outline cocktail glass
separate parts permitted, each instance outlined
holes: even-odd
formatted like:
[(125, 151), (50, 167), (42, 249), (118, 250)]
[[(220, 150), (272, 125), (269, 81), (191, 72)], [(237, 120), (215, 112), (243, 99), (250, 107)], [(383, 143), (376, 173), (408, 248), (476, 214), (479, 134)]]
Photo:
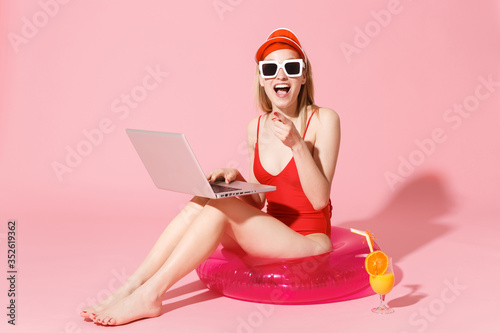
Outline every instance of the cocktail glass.
[(394, 309), (390, 308), (385, 302), (385, 295), (391, 291), (394, 285), (394, 273), (392, 265), (392, 258), (389, 258), (388, 267), (385, 273), (381, 275), (372, 275), (369, 277), (369, 281), (372, 288), (376, 293), (380, 295), (380, 303), (378, 307), (372, 309), (372, 312), (380, 314), (389, 314), (394, 312)]

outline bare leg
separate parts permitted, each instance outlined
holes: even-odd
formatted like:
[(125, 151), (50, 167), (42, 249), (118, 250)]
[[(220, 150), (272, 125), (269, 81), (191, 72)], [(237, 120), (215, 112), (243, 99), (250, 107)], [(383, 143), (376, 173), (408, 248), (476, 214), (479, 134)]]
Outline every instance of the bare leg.
[(331, 249), (331, 243), (326, 235), (317, 235), (310, 238), (300, 235), (272, 217), (263, 213), (259, 210), (235, 198), (211, 200), (189, 227), (169, 257), (159, 270), (147, 281), (120, 302), (97, 314), (94, 322), (105, 325), (121, 325), (138, 319), (158, 316), (161, 312), (162, 296), (173, 284), (190, 272), (214, 252), (224, 234), (236, 240), (247, 253), (270, 257), (294, 257), (312, 255), (326, 252)]
[(130, 276), (122, 287), (117, 290), (111, 295), (99, 303), (91, 307), (84, 309), (79, 316), (94, 318), (94, 314), (116, 303), (125, 297), (129, 295), (152, 276), (164, 263), (170, 255), (177, 244), (190, 225), (201, 211), (203, 207), (209, 200), (205, 198), (195, 197), (183, 209), (169, 224), (165, 229), (147, 256), (134, 273)]

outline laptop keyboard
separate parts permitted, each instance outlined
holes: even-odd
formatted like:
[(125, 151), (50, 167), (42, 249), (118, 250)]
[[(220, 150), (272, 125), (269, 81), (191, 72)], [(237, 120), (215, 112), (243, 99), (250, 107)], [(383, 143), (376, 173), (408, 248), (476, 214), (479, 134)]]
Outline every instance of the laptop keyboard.
[(215, 194), (216, 193), (220, 193), (234, 191), (241, 190), (240, 188), (236, 188), (228, 186), (223, 186), (214, 184), (210, 184)]

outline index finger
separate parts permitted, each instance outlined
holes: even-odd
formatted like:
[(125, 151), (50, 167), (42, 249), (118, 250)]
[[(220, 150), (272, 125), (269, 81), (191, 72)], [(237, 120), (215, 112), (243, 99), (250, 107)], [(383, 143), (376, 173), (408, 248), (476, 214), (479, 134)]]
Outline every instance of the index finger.
[(208, 178), (206, 179), (210, 181), (208, 182), (214, 182), (217, 178), (218, 177), (217, 174), (216, 170), (213, 170), (205, 176)]
[(206, 177), (209, 183), (213, 182), (212, 179), (213, 176), (212, 173), (210, 173), (206, 175)]
[(275, 111), (274, 113), (273, 111), (273, 115), (281, 122), (284, 123), (289, 120), (284, 116), (284, 115), (279, 112)]

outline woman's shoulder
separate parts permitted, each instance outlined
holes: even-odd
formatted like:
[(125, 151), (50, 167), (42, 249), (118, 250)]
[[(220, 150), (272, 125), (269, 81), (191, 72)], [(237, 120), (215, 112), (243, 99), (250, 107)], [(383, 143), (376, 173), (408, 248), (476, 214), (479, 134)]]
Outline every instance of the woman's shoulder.
[[(262, 114), (257, 116), (250, 120), (250, 121), (247, 126), (247, 129), (249, 133), (252, 132), (256, 132), (259, 124), (259, 122), (265, 121), (266, 118), (269, 113), (262, 113)], [(262, 121), (261, 119), (262, 117)]]
[[(329, 121), (339, 121), (339, 117), (338, 113), (334, 110), (330, 108), (324, 107), (316, 107), (316, 109), (315, 116), (318, 118), (326, 118), (325, 121), (331, 120)], [(321, 119), (322, 120), (323, 122), (323, 119)]]
[[(334, 145), (338, 145), (340, 138), (341, 129), (340, 126), (340, 119), (338, 113), (332, 109), (323, 107), (318, 107), (314, 115), (314, 119), (315, 145), (320, 145), (324, 147), (328, 150)], [(311, 126), (313, 123), (311, 120)]]
[(316, 107), (315, 109), (316, 111), (314, 115), (318, 127), (322, 128), (324, 127), (332, 129), (332, 127), (337, 129), (340, 125), (340, 118), (337, 112), (334, 110), (330, 108), (324, 107)]
[(261, 116), (264, 116), (264, 114), (254, 117), (252, 120), (251, 119), (247, 126), (247, 136), (253, 140), (254, 142), (257, 136), (257, 129), (259, 125), (259, 122), (261, 118)]
[(249, 135), (252, 134), (256, 135), (255, 134), (257, 130), (258, 120), (259, 122), (260, 116), (258, 116), (250, 120), (250, 121), (247, 126), (247, 132)]

